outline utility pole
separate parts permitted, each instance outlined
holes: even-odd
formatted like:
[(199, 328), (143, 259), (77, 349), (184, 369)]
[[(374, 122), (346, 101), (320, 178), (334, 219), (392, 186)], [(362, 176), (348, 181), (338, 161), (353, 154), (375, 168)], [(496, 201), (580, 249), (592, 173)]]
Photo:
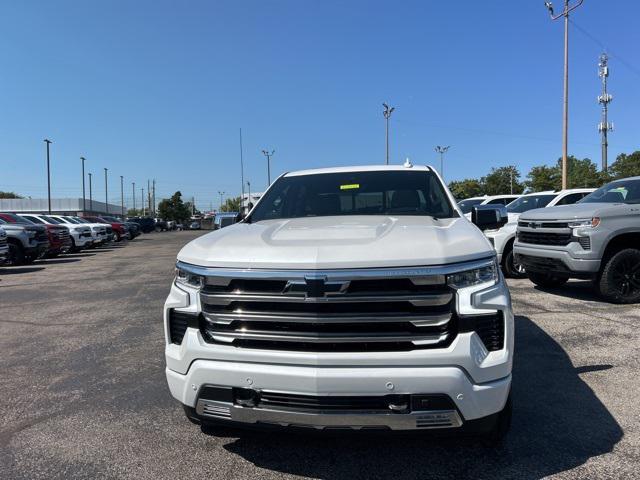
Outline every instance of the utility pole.
[(607, 79), (609, 75), (608, 58), (605, 52), (600, 56), (599, 67), (599, 75), (602, 80), (602, 95), (598, 96), (598, 101), (602, 106), (602, 121), (598, 126), (598, 130), (601, 134), (602, 138), (602, 171), (607, 172), (608, 168), (608, 132), (613, 130), (613, 124), (608, 122), (608, 105), (613, 99), (612, 95), (607, 93)]
[(251, 194), (250, 185), (250, 181), (247, 181), (248, 192), (247, 205), (247, 213), (250, 211), (251, 207), (250, 208), (251, 202)]
[(513, 181), (514, 169), (512, 166), (510, 169), (510, 194), (513, 194)]
[(135, 182), (132, 182), (132, 187), (133, 207), (134, 213), (137, 217), (136, 206), (136, 201), (135, 186)]
[(150, 181), (148, 178), (147, 185), (147, 210), (150, 215), (154, 214), (153, 213), (151, 209), (151, 194), (150, 185)]
[(155, 218), (156, 214), (156, 199), (155, 192), (156, 194), (155, 182), (156, 184), (155, 179), (153, 179), (152, 184), (152, 188), (153, 188), (152, 192), (153, 208), (153, 215)]
[(93, 212), (92, 199), (92, 173), (88, 173), (89, 179), (89, 194), (90, 200), (89, 209), (91, 213)]
[(223, 201), (223, 197), (226, 192), (217, 191), (220, 196), (220, 210), (222, 213)]
[(435, 146), (435, 151), (440, 154), (440, 174), (442, 178), (443, 182), (444, 180), (443, 164), (444, 165), (443, 159), (444, 155), (448, 150), (451, 146), (444, 146), (446, 147), (439, 146)]
[(104, 170), (105, 180), (105, 209), (107, 214), (109, 213), (108, 200), (108, 182), (107, 178), (108, 172), (107, 174), (108, 170), (105, 166)]
[(46, 150), (47, 170), (47, 174), (48, 196), (48, 213), (51, 214), (51, 196), (50, 173), (50, 147), (51, 141), (47, 139), (43, 139), (46, 144)]
[(395, 107), (390, 107), (387, 103), (383, 103), (384, 110), (383, 115), (386, 121), (386, 165), (389, 165), (389, 123), (391, 115), (395, 109)]
[(241, 208), (244, 197), (244, 183), (243, 162), (243, 147), (242, 132), (242, 128), (239, 129), (240, 156), (241, 178)]
[(142, 186), (141, 191), (141, 200), (142, 210), (143, 217), (146, 216), (145, 206), (144, 193), (144, 189)]
[(192, 217), (195, 216), (195, 197), (192, 197)]
[(86, 205), (85, 184), (85, 157), (80, 156), (80, 160), (81, 158), (82, 168), (82, 183), (83, 203), (83, 216), (86, 212)]
[(124, 205), (123, 186), (123, 177), (122, 175), (120, 176), (121, 182), (121, 214), (124, 220)]
[(562, 189), (567, 189), (568, 163), (568, 108), (569, 84), (568, 80), (569, 76), (569, 56), (568, 52), (569, 44), (569, 34), (568, 30), (569, 18), (569, 13), (577, 8), (582, 4), (584, 0), (578, 0), (578, 3), (570, 7), (569, 0), (564, 0), (564, 8), (562, 13), (555, 15), (552, 2), (546, 0), (545, 5), (549, 11), (552, 20), (556, 20), (560, 18), (564, 17), (564, 69), (563, 100), (563, 129), (562, 174)]
[(272, 157), (275, 152), (275, 150), (273, 150), (270, 152), (269, 152), (266, 150), (262, 150), (262, 153), (266, 156), (267, 160), (268, 168), (268, 185), (269, 187), (271, 183), (270, 176), (270, 161), (271, 155)]

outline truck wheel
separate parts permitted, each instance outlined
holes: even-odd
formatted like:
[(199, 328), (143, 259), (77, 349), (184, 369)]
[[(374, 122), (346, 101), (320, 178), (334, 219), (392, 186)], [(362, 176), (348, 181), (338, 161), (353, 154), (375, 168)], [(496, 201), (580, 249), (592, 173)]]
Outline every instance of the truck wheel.
[(121, 241), (121, 237), (119, 233), (117, 232), (115, 232), (115, 242), (119, 242)]
[(503, 256), (503, 270), (508, 277), (513, 278), (526, 278), (527, 276), (524, 267), (520, 264), (515, 262), (515, 256), (513, 250), (513, 243), (512, 243), (506, 247), (508, 248)]
[(561, 275), (532, 272), (527, 272), (527, 275), (532, 282), (537, 285), (544, 288), (552, 288), (559, 287), (565, 284), (568, 280), (568, 276)]
[(599, 278), (597, 285), (599, 292), (608, 302), (624, 304), (640, 302), (640, 250), (632, 248), (628, 248), (615, 253), (606, 263)]
[(9, 253), (8, 258), (7, 265), (14, 266), (23, 265), (25, 262), (25, 257), (24, 252), (21, 246), (13, 243), (9, 243)]

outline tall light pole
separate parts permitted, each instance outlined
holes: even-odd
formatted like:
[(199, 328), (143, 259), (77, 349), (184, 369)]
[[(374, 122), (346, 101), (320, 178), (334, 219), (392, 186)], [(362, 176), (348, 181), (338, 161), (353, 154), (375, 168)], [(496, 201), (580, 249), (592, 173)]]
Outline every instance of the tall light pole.
[(267, 160), (268, 172), (268, 185), (269, 187), (271, 183), (270, 176), (270, 162), (271, 156), (275, 153), (275, 149), (270, 152), (266, 150), (262, 150), (262, 153), (266, 156)]
[(48, 196), (48, 213), (51, 214), (51, 197), (50, 174), (50, 145), (52, 142), (48, 139), (43, 139), (46, 144), (46, 152), (47, 170), (47, 174)]
[(123, 177), (122, 174), (120, 177), (121, 181), (121, 215), (123, 218), (124, 220), (124, 205), (123, 186)]
[(85, 157), (80, 156), (80, 160), (81, 158), (82, 168), (82, 183), (83, 203), (83, 216), (86, 212), (86, 202), (85, 197), (86, 199), (85, 190)]
[(136, 201), (135, 186), (135, 182), (132, 182), (133, 203), (133, 206), (134, 214), (137, 215), (136, 210)]
[(241, 199), (245, 198), (244, 197), (244, 182), (243, 161), (243, 145), (242, 132), (242, 128), (240, 128), (239, 131), (239, 137), (240, 157), (241, 179)]
[(390, 164), (389, 163), (389, 123), (391, 115), (395, 109), (395, 107), (390, 107), (387, 103), (383, 103), (384, 110), (383, 111), (383, 115), (386, 121), (386, 165)]
[(93, 212), (92, 199), (92, 173), (89, 172), (88, 174), (89, 180), (89, 199), (90, 201), (89, 206), (90, 208), (89, 209), (91, 213)]
[(142, 209), (142, 213), (143, 217), (146, 216), (145, 208), (144, 193), (144, 189), (142, 186), (141, 191), (141, 204), (143, 208)]
[(104, 170), (105, 184), (105, 209), (107, 214), (109, 213), (108, 202), (108, 170), (105, 166)]
[(569, 62), (568, 47), (569, 43), (568, 31), (569, 13), (577, 8), (582, 4), (584, 0), (578, 0), (575, 5), (569, 7), (569, 0), (564, 0), (564, 7), (563, 12), (556, 15), (551, 1), (546, 1), (545, 5), (549, 11), (552, 20), (556, 20), (560, 18), (564, 17), (564, 69), (563, 102), (563, 140), (562, 163), (562, 188), (567, 189), (568, 161), (568, 105), (569, 85), (568, 81), (569, 73)]
[(446, 147), (439, 146), (435, 146), (435, 151), (440, 154), (440, 174), (444, 182), (444, 175), (443, 168), (444, 164), (443, 159), (444, 155), (448, 150), (451, 146), (444, 146)]
[(222, 212), (223, 201), (223, 197), (226, 192), (222, 191), (223, 192), (219, 191), (218, 192), (219, 196), (220, 194), (220, 211)]
[(599, 75), (602, 80), (602, 94), (598, 97), (598, 101), (602, 106), (602, 120), (598, 127), (598, 129), (602, 137), (602, 171), (607, 172), (608, 168), (608, 132), (613, 130), (613, 124), (608, 122), (608, 104), (612, 101), (613, 97), (607, 91), (607, 79), (609, 75), (608, 58), (605, 52), (600, 56), (599, 67)]

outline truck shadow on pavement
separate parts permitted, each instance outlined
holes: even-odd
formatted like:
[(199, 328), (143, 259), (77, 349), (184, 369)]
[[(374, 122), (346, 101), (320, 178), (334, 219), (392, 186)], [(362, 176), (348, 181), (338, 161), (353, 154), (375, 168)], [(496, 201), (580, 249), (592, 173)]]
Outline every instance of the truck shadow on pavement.
[(489, 447), (473, 439), (453, 438), (439, 438), (429, 434), (372, 436), (365, 434), (341, 436), (308, 435), (304, 436), (287, 433), (242, 432), (238, 430), (213, 430), (215, 435), (229, 438), (225, 449), (263, 468), (284, 473), (323, 479), (368, 478), (515, 478), (536, 479), (568, 470), (583, 464), (590, 458), (610, 452), (623, 436), (622, 429), (591, 389), (579, 376), (587, 372), (609, 370), (611, 365), (590, 365), (575, 367), (559, 344), (527, 317), (519, 316), (516, 320), (516, 346), (513, 387), (514, 415), (510, 432), (501, 446)]
[(543, 288), (538, 286), (534, 286), (534, 289), (540, 292), (551, 295), (585, 301), (597, 302), (606, 304), (606, 301), (601, 298), (595, 290), (591, 281), (577, 280), (579, 281), (570, 281), (566, 284), (557, 288)]

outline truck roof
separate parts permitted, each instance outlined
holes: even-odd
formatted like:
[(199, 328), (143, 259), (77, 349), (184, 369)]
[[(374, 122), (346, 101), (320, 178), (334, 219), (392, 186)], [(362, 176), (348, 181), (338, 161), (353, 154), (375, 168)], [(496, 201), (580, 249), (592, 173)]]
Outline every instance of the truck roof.
[(403, 171), (407, 170), (426, 171), (433, 171), (432, 167), (424, 165), (413, 165), (409, 166), (399, 165), (365, 165), (361, 166), (356, 166), (334, 167), (314, 169), (309, 169), (290, 172), (285, 173), (283, 176), (288, 177), (319, 174), (336, 173), (363, 172), (366, 171)]

